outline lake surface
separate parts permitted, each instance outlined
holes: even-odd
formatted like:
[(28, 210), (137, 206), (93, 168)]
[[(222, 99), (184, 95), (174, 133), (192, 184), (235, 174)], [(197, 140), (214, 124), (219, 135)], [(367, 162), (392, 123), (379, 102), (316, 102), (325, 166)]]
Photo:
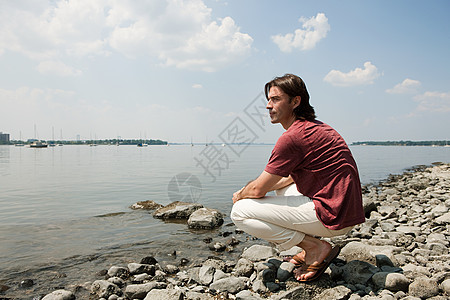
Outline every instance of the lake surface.
[[(164, 205), (176, 200), (194, 201), (229, 214), (232, 204), (231, 195), (252, 179), (256, 178), (263, 169), (269, 157), (273, 145), (227, 146), (181, 145), (140, 147), (132, 146), (66, 146), (37, 149), (25, 147), (0, 146), (0, 284), (14, 286), (23, 279), (30, 278), (37, 284), (26, 293), (38, 293), (57, 286), (93, 280), (96, 272), (115, 264), (137, 261), (148, 255), (154, 255), (161, 260), (170, 260), (166, 253), (176, 250), (179, 257), (187, 257), (192, 261), (205, 259), (212, 253), (200, 240), (209, 237), (217, 240), (221, 233), (227, 231), (227, 225), (212, 231), (192, 231), (183, 223), (164, 222), (153, 218), (148, 212), (131, 210), (129, 206), (138, 201), (151, 200)], [(376, 182), (385, 178), (390, 174), (398, 174), (415, 165), (428, 165), (434, 162), (450, 162), (450, 147), (353, 146), (351, 149), (357, 162), (363, 184)], [(13, 288), (6, 295), (17, 295), (18, 291)], [(225, 224), (232, 222), (227, 216)]]

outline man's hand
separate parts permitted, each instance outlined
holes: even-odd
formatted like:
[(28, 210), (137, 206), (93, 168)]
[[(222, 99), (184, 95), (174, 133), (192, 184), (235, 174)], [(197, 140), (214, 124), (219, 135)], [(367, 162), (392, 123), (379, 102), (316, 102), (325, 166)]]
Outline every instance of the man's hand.
[(242, 199), (240, 196), (241, 191), (246, 187), (244, 187), (242, 188), (238, 191), (233, 194), (233, 199), (232, 197), (233, 203), (233, 204)]
[(238, 191), (233, 194), (233, 204), (240, 200), (248, 198), (256, 199), (264, 197), (266, 193), (272, 190), (274, 185), (280, 181), (283, 177), (276, 175), (271, 174), (265, 171), (263, 171), (260, 176), (256, 179), (250, 182), (244, 187)]

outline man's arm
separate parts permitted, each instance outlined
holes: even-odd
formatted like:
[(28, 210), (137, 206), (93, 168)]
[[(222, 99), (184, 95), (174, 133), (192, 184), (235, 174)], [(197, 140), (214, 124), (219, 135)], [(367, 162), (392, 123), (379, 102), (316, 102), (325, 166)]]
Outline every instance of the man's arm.
[(278, 190), (283, 188), (293, 183), (294, 182), (291, 176), (290, 175), (287, 177), (283, 177), (273, 186), (271, 190)]
[(233, 194), (233, 203), (234, 203), (242, 199), (249, 198), (260, 198), (265, 197), (266, 193), (274, 189), (273, 187), (284, 177), (277, 175), (271, 174), (265, 171), (263, 171), (260, 176), (256, 179), (250, 182), (244, 187), (240, 190)]

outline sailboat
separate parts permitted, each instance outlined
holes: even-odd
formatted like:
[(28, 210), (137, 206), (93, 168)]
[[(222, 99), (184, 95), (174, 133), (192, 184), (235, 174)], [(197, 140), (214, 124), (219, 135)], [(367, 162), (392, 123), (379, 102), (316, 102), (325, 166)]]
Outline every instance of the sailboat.
[(20, 132), (20, 136), (19, 143), (16, 143), (15, 146), (18, 147), (23, 147), (24, 145), (24, 144), (22, 140), (21, 130)]
[(58, 143), (58, 146), (62, 146), (65, 144), (62, 143), (63, 137), (62, 133), (62, 129), (61, 128), (60, 135), (60, 143)]
[(52, 139), (51, 143), (47, 144), (51, 147), (55, 147), (56, 145), (54, 139), (54, 128), (52, 125)]

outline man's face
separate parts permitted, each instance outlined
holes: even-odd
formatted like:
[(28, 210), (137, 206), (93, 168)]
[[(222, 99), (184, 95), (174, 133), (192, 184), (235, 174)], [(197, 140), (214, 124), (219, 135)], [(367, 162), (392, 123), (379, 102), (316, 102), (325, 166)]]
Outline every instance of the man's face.
[(285, 128), (290, 126), (290, 124), (296, 119), (293, 113), (293, 109), (297, 106), (295, 101), (290, 101), (289, 96), (285, 93), (277, 86), (274, 86), (270, 88), (268, 95), (268, 102), (266, 107), (269, 111), (269, 114), (271, 119), (271, 123), (275, 124), (276, 123), (281, 123)]

